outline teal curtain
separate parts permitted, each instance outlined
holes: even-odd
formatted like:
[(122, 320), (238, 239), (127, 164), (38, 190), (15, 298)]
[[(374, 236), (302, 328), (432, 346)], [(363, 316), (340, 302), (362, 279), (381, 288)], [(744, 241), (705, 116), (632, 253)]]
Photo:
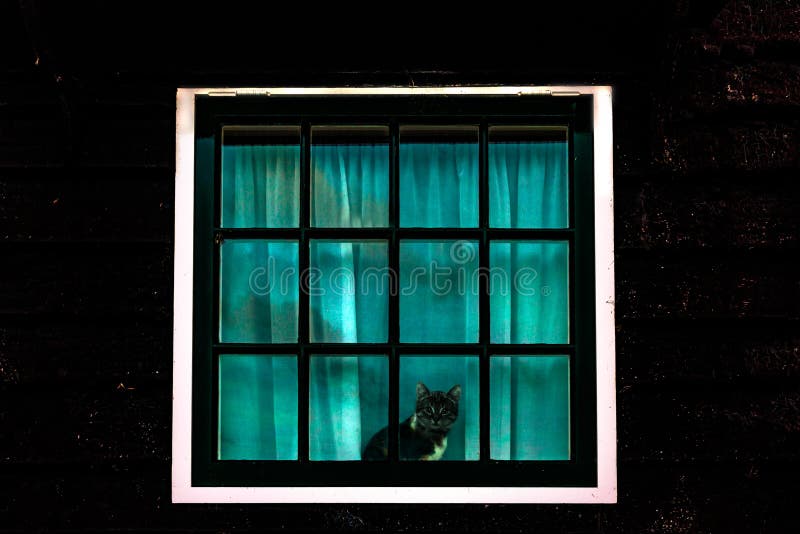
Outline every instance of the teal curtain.
[(360, 460), (363, 449), (374, 434), (388, 425), (388, 357), (380, 355), (315, 355), (310, 359), (309, 453), (311, 460)]
[(297, 460), (297, 368), (296, 357), (292, 355), (246, 355), (226, 354), (219, 357), (219, 389), (220, 393), (218, 455), (219, 459), (242, 460)]
[(400, 225), (404, 227), (478, 227), (478, 143), (400, 143)]
[(493, 460), (568, 460), (570, 455), (569, 412), (569, 356), (515, 356), (492, 356), (490, 364), (490, 455)]
[[(230, 239), (220, 245), (220, 339), (224, 342), (296, 343), (297, 337), (299, 244), (284, 240)], [(479, 337), (479, 299), (473, 283), (480, 252), (477, 241), (407, 239), (400, 242), (400, 335), (403, 342), (434, 343), (474, 343)], [(569, 456), (568, 358), (506, 356), (492, 358), (491, 438), (493, 458), (562, 459)], [(489, 246), (490, 267), (505, 275), (505, 293), (493, 284), (490, 299), (490, 340), (494, 343), (569, 343), (569, 246), (567, 242), (501, 241)], [(388, 334), (388, 244), (384, 241), (317, 240), (310, 243), (309, 260), (320, 272), (310, 297), (310, 335), (314, 342), (386, 342)], [(384, 372), (385, 356), (342, 355), (312, 357), (309, 449), (314, 459), (357, 460), (367, 440), (387, 424), (388, 373)], [(409, 143), (400, 147), (400, 225), (416, 227), (475, 227), (478, 223), (477, 144)], [(565, 143), (545, 142), (490, 144), (490, 216), (492, 227), (565, 227), (568, 223)], [(378, 227), (388, 225), (388, 151), (384, 145), (322, 145), (312, 147), (312, 225), (328, 227)], [(233, 146), (224, 148), (222, 181), (223, 225), (239, 227), (289, 227), (298, 225), (297, 146)], [(220, 458), (292, 456), (279, 447), (296, 448), (296, 442), (277, 446), (266, 427), (281, 423), (274, 414), (280, 399), (296, 398), (296, 379), (284, 380), (287, 370), (268, 372), (266, 363), (232, 363), (220, 372)], [(480, 398), (477, 356), (414, 355), (401, 359), (400, 413), (392, 415), (402, 419), (411, 415), (416, 381), (424, 381), (429, 388), (445, 390), (460, 382), (463, 391), (458, 425), (451, 437), (445, 459), (477, 459), (480, 406), (490, 406)], [(434, 269), (447, 268), (449, 273), (434, 280), (430, 275)], [(427, 269), (427, 275), (411, 281), (416, 268)]]
[(300, 154), (300, 149), (299, 145), (223, 145), (222, 150), (221, 218), (223, 227), (297, 227), (299, 222)]
[(497, 228), (563, 228), (569, 226), (568, 207), (568, 158), (567, 143), (563, 141), (540, 141), (536, 142), (493, 142), (489, 144), (489, 204), (490, 226)]
[(369, 241), (344, 241), (310, 240), (310, 265), (314, 272), (310, 280), (310, 342), (386, 343), (388, 339), (388, 306), (389, 294), (388, 265), (388, 242), (379, 240)]
[(492, 343), (569, 343), (569, 247), (567, 242), (553, 241), (494, 241), (490, 247), (490, 266), (492, 273), (490, 280), (490, 338)]
[(388, 227), (388, 169), (388, 145), (375, 144), (351, 145), (312, 145), (311, 152), (312, 163), (311, 176), (312, 195), (311, 220), (312, 226), (323, 227)]
[(220, 326), (219, 335), (222, 342), (296, 343), (298, 328), (299, 279), (298, 268), (298, 243), (291, 241), (277, 241), (238, 239), (226, 241), (220, 245)]
[(479, 338), (479, 291), (473, 281), (479, 268), (478, 241), (435, 240), (400, 240), (399, 302), (400, 326), (400, 341), (414, 343), (476, 343)]

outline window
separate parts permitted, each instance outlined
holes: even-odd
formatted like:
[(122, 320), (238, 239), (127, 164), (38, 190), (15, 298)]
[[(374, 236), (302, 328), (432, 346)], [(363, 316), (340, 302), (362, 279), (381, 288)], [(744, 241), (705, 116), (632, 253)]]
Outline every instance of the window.
[(610, 96), (609, 88), (502, 88), (179, 90), (176, 189), (175, 345), (173, 443), (173, 500), (180, 502), (384, 501), (389, 502), (610, 502), (616, 500), (615, 458)]

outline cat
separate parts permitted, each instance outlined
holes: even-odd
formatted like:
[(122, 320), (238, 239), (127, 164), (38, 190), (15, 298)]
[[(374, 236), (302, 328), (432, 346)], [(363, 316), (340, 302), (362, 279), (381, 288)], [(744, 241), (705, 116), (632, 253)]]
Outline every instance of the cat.
[[(447, 393), (440, 391), (431, 391), (420, 381), (416, 387), (416, 412), (400, 424), (398, 429), (399, 439), (399, 459), (404, 460), (436, 461), (441, 459), (447, 447), (447, 435), (457, 418), (461, 389), (460, 385), (453, 386)], [(362, 460), (384, 460), (388, 455), (388, 427), (384, 427), (370, 439), (362, 454)]]

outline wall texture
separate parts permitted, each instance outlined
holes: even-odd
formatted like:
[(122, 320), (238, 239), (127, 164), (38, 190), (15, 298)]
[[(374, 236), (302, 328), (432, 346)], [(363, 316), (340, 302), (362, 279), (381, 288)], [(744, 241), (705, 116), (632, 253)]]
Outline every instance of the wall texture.
[[(522, 16), (508, 5), (488, 6), (497, 11), (435, 12), (431, 6), (389, 5), (395, 12), (362, 11), (370, 21), (308, 5), (257, 14), (221, 4), (189, 16), (158, 4), (18, 1), (0, 3), (0, 530), (187, 530), (210, 531), (287, 529), (464, 532), (783, 532), (793, 525), (800, 486), (800, 284), (796, 258), (800, 229), (800, 3), (784, 0), (718, 1), (680, 0), (568, 7)], [(558, 83), (612, 83), (615, 87), (615, 156), (619, 457), (619, 505), (610, 506), (177, 506), (170, 503), (172, 260), (175, 87), (183, 85)]]

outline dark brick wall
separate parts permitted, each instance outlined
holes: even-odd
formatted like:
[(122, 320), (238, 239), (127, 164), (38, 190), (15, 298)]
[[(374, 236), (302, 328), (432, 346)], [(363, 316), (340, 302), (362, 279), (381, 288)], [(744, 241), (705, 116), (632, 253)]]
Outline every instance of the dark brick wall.
[[(159, 4), (18, 1), (0, 4), (0, 530), (268, 530), (272, 529), (539, 532), (782, 532), (791, 530), (800, 489), (800, 286), (796, 256), (800, 229), (800, 3), (780, 0), (599, 3), (590, 8), (572, 5), (523, 16), (508, 5), (436, 9), (393, 3), (387, 15), (368, 7), (372, 21), (361, 23), (352, 14), (306, 5), (260, 15), (224, 4), (190, 5), (191, 17)], [(553, 83), (609, 83), (615, 86), (615, 156), (619, 461), (619, 504), (611, 506), (203, 506), (170, 504), (172, 259), (175, 87), (182, 85)]]

